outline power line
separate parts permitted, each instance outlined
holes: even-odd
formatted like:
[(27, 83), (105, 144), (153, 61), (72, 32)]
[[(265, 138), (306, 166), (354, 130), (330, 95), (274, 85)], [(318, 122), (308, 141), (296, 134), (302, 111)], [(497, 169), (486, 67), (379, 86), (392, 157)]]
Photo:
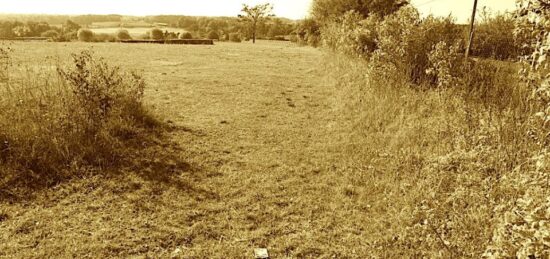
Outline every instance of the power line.
[(425, 5), (430, 4), (437, 1), (441, 1), (439, 0), (432, 0), (416, 5), (416, 7), (420, 7)]

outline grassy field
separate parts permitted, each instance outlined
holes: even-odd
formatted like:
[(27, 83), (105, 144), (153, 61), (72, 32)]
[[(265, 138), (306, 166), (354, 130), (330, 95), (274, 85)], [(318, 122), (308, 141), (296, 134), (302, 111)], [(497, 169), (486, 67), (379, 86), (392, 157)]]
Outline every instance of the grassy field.
[(14, 45), (14, 63), (31, 66), (47, 66), (37, 60), (54, 57), (56, 62), (63, 63), (70, 59), (69, 54), (89, 48), (113, 64), (140, 72), (147, 79), (146, 102), (157, 116), (172, 126), (170, 132), (147, 150), (147, 156), (117, 172), (84, 175), (49, 189), (36, 190), (31, 197), (19, 198), (0, 194), (0, 257), (42, 258), (47, 257), (127, 257), (250, 258), (254, 247), (267, 247), (273, 258), (306, 257), (365, 258), (376, 245), (367, 242), (374, 236), (368, 228), (370, 205), (364, 201), (368, 194), (381, 191), (364, 189), (368, 176), (353, 174), (338, 151), (342, 136), (339, 125), (343, 123), (333, 109), (334, 99), (322, 64), (325, 56), (317, 49), (296, 46), (289, 43), (261, 42), (257, 45), (222, 43), (212, 46), (139, 45), (66, 43), (18, 43)]

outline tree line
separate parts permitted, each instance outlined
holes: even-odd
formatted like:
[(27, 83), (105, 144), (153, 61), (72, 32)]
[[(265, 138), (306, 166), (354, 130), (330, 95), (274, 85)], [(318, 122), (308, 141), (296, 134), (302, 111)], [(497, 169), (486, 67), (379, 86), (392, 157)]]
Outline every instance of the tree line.
[[(78, 39), (78, 30), (81, 28), (90, 28), (96, 23), (100, 23), (111, 22), (117, 24), (121, 27), (132, 27), (133, 23), (147, 24), (153, 28), (155, 25), (162, 24), (168, 27), (180, 28), (185, 30), (191, 34), (194, 38), (209, 38), (229, 40), (232, 35), (246, 40), (252, 39), (254, 35), (259, 39), (288, 39), (289, 35), (295, 34), (298, 25), (297, 21), (276, 17), (259, 21), (256, 26), (256, 30), (251, 30), (250, 26), (239, 17), (204, 17), (169, 15), (137, 17), (114, 15), (94, 15), (72, 16), (50, 15), (0, 15), (0, 38), (31, 37), (47, 37), (62, 41), (74, 40)], [(165, 35), (169, 37), (174, 37), (174, 35)], [(151, 35), (144, 35), (145, 38)], [(186, 33), (185, 37), (190, 36)]]

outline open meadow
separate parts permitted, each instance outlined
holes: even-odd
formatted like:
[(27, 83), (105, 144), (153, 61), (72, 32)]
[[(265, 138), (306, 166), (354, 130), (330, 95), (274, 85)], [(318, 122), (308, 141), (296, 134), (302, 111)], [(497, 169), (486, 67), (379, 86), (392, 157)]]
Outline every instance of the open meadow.
[[(251, 5), (232, 1), (201, 1), (191, 6), (184, 3), (102, 4), (90, 0), (52, 1), (19, 0), (1, 7), (22, 15), (0, 15), (0, 247), (0, 258), (521, 258), (550, 258), (550, 6), (547, 0), (502, 0), (478, 6), (478, 1), (366, 0), (301, 0)], [(44, 15), (27, 14), (31, 7), (48, 10)], [(192, 16), (191, 9), (203, 5), (204, 15)], [(91, 7), (91, 15), (78, 15), (85, 3)], [(108, 9), (129, 15), (98, 15)], [(72, 8), (75, 15), (53, 15)]]
[[(347, 176), (333, 147), (339, 138), (333, 134), (340, 120), (331, 111), (331, 94), (321, 66), (323, 54), (317, 49), (276, 42), (261, 42), (257, 45), (222, 43), (211, 46), (196, 46), (60, 43), (18, 43), (14, 45), (13, 62), (21, 67), (68, 63), (71, 54), (90, 49), (111, 63), (140, 72), (146, 79), (145, 103), (156, 116), (171, 126), (168, 136), (149, 148), (134, 164), (115, 172), (79, 176), (73, 180), (63, 182), (51, 189), (40, 189), (24, 199), (18, 199), (0, 191), (0, 256), (43, 257), (118, 257), (140, 256), (165, 257), (173, 255), (194, 258), (230, 258), (249, 257), (254, 247), (268, 247), (275, 258), (330, 255), (354, 257), (366, 253), (363, 235), (371, 235), (360, 226), (369, 220), (367, 204), (357, 204), (356, 182)], [(36, 62), (48, 57), (50, 61)]]
[[(272, 258), (471, 258), (548, 257), (549, 178), (548, 88), (542, 77), (526, 83), (524, 75), (540, 76), (547, 68), (543, 65), (518, 73), (523, 66), (520, 60), (486, 57), (464, 58), (457, 45), (446, 44), (444, 35), (457, 35), (446, 19), (428, 20), (416, 23), (391, 24), (397, 28), (379, 27), (381, 44), (376, 51), (357, 53), (356, 41), (340, 44), (342, 39), (351, 39), (337, 26), (323, 36), (325, 47), (315, 48), (288, 42), (260, 41), (256, 44), (219, 42), (209, 46), (152, 44), (19, 42), (0, 45), (0, 231), (0, 257), (45, 258), (131, 258), (250, 258), (254, 248), (267, 248)], [(381, 32), (409, 26), (416, 31), (405, 38)], [(402, 9), (387, 20), (410, 16), (414, 9)], [(432, 27), (450, 30), (433, 35)], [(300, 42), (315, 45), (315, 38)]]

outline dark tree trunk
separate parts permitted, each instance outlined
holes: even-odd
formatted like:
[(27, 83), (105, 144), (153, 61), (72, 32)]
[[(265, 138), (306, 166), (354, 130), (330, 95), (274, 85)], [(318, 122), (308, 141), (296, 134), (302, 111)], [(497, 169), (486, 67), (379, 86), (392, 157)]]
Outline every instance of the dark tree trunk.
[(255, 44), (256, 40), (257, 23), (257, 21), (254, 21), (253, 28), (253, 34), (252, 32), (253, 36), (252, 34), (253, 38), (253, 44)]

